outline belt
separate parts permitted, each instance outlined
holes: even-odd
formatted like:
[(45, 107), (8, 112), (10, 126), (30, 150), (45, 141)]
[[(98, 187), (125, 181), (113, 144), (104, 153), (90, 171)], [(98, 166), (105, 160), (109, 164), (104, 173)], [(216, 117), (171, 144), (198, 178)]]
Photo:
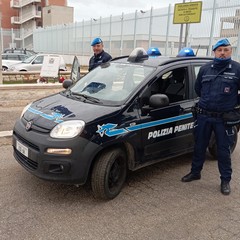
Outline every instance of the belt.
[(216, 112), (210, 111), (197, 107), (196, 111), (197, 111), (198, 114), (201, 114), (216, 118), (221, 118), (223, 116), (224, 112)]

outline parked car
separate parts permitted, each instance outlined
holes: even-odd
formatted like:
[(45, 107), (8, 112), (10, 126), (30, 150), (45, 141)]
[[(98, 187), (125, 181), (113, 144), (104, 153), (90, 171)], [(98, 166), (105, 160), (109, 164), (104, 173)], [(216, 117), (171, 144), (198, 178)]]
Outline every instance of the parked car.
[(59, 56), (60, 58), (60, 63), (59, 70), (64, 71), (66, 71), (66, 65), (62, 56), (61, 55), (47, 54), (37, 54), (27, 58), (23, 61), (20, 63), (15, 64), (10, 67), (9, 70), (17, 72), (18, 71), (41, 71), (41, 70), (43, 63), (44, 56)]
[(28, 56), (29, 57), (33, 55), (38, 54), (32, 50), (29, 50), (21, 48), (7, 48), (6, 50), (5, 48), (3, 53), (10, 53), (23, 54)]
[(8, 70), (11, 66), (17, 63), (19, 63), (26, 59), (28, 56), (26, 54), (18, 53), (6, 53), (2, 54), (2, 70), (4, 71)]
[[(213, 59), (204, 57), (167, 57), (161, 56), (149, 59), (144, 49), (137, 49), (128, 57), (120, 57), (99, 66), (87, 74), (75, 83), (71, 80), (66, 80), (62, 83), (66, 90), (31, 103), (23, 110), (21, 118), (17, 120), (13, 130), (13, 145), (15, 158), (22, 166), (32, 174), (42, 179), (72, 184), (84, 185), (89, 178), (94, 196), (103, 199), (112, 199), (119, 194), (124, 184), (128, 170), (133, 171), (143, 167), (193, 151), (194, 144), (193, 135), (194, 120), (191, 109), (199, 99), (194, 90), (194, 83), (200, 67)], [(209, 146), (210, 153), (215, 157), (216, 151), (216, 142), (213, 134)], [(233, 138), (234, 142), (230, 149), (234, 151), (237, 142), (239, 126), (235, 126)]]

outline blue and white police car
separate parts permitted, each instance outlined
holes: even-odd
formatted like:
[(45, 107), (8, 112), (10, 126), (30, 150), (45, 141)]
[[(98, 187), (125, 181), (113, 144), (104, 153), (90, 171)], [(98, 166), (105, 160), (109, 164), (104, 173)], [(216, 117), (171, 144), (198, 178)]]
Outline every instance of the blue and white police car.
[[(70, 184), (84, 185), (90, 179), (93, 192), (97, 198), (106, 199), (112, 199), (120, 193), (125, 181), (127, 171), (133, 171), (151, 164), (193, 151), (193, 134), (194, 120), (190, 109), (198, 100), (194, 90), (194, 83), (200, 67), (212, 59), (208, 58), (194, 57), (169, 57), (161, 56), (150, 59), (143, 49), (137, 48), (132, 52), (130, 56), (117, 58), (96, 68), (74, 83), (69, 80), (64, 81), (65, 90), (61, 92), (36, 101), (28, 105), (23, 111), (21, 117), (16, 123), (13, 130), (13, 145), (15, 158), (24, 168), (34, 175), (42, 179)], [(213, 137), (209, 147), (210, 153), (215, 154), (216, 147)], [(238, 128), (235, 128), (233, 151), (236, 145)]]

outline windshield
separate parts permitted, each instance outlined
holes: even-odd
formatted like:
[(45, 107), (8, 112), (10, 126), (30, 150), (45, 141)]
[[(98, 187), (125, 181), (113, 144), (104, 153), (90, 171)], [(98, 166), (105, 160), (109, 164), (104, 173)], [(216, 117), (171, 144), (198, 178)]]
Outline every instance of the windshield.
[(33, 55), (29, 57), (24, 60), (23, 63), (30, 63), (36, 56), (37, 55)]
[(118, 63), (111, 62), (103, 64), (90, 72), (85, 76), (78, 81), (71, 89), (72, 93), (78, 94), (82, 94), (96, 98), (100, 101), (104, 103), (111, 102), (117, 104), (126, 100), (131, 94), (136, 87), (149, 75), (155, 70), (155, 68), (138, 65)]

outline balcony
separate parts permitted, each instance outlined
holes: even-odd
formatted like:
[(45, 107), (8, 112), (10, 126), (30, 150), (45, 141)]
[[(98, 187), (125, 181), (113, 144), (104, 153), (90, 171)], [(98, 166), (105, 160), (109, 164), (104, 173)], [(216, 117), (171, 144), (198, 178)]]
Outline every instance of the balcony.
[(33, 35), (33, 31), (35, 28), (31, 28), (27, 29), (21, 29), (18, 35), (15, 35), (15, 36), (14, 40), (17, 41), (21, 41), (32, 35)]
[(41, 3), (41, 0), (11, 0), (10, 3), (10, 7), (13, 8), (22, 8), (22, 7), (32, 3)]
[(36, 11), (32, 10), (34, 11), (29, 12), (26, 14), (18, 16), (15, 16), (11, 17), (11, 22), (12, 24), (16, 24), (20, 25), (32, 19), (37, 18), (41, 18), (41, 11), (38, 11), (34, 10)]

